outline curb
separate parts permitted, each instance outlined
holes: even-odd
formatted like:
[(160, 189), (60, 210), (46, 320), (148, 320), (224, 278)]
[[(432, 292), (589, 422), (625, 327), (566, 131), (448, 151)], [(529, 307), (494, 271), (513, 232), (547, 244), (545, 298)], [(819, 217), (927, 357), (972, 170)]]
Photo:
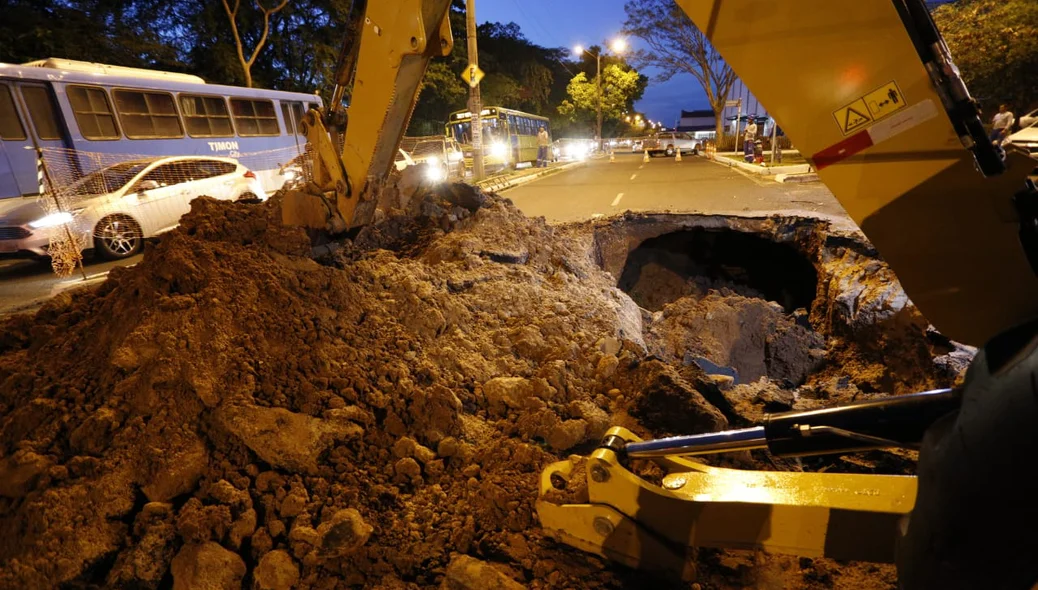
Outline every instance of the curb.
[(507, 176), (487, 179), (473, 184), (475, 186), (486, 191), (498, 192), (521, 185), (534, 180), (555, 174), (575, 167), (585, 163), (584, 161), (577, 161), (550, 168), (534, 173), (517, 176)]
[(719, 156), (715, 155), (710, 158), (716, 162), (729, 167), (735, 167), (753, 174), (760, 176), (773, 176), (784, 175), (789, 176), (814, 173), (810, 168), (810, 164), (802, 164), (787, 166), (768, 166), (764, 167), (759, 165), (736, 161), (724, 156)]
[(814, 172), (803, 174), (779, 174), (775, 175), (775, 181), (781, 183), (796, 183), (815, 182), (820, 180), (818, 174)]

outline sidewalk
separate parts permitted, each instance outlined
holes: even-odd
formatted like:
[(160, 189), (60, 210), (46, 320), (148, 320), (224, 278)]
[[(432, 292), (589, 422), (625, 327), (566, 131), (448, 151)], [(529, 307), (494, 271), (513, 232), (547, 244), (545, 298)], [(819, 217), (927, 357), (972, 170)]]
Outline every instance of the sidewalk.
[[(808, 163), (789, 165), (778, 165), (772, 166), (765, 161), (766, 165), (753, 164), (745, 162), (742, 152), (722, 152), (708, 156), (717, 163), (731, 167), (735, 167), (755, 175), (771, 177), (777, 182), (809, 182), (818, 180), (817, 172)], [(783, 151), (787, 153), (800, 155), (795, 151)]]

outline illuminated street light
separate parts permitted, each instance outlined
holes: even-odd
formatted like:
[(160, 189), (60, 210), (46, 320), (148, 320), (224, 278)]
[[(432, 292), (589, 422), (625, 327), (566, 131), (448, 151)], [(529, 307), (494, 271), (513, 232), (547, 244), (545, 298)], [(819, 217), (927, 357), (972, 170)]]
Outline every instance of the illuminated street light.
[[(603, 100), (602, 91), (601, 66), (601, 50), (593, 53), (596, 58), (597, 102), (597, 127), (596, 138), (599, 150), (603, 148), (601, 135), (602, 131), (602, 104)], [(619, 54), (624, 52), (627, 47), (627, 41), (623, 38), (615, 38), (608, 46), (614, 53)], [(574, 46), (574, 53), (576, 57), (581, 57), (585, 52), (592, 53), (581, 45)]]

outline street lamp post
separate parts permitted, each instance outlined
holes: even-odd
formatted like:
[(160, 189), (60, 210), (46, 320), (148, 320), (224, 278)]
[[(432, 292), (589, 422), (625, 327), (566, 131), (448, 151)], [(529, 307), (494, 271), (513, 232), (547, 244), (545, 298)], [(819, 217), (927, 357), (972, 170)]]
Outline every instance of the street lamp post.
[[(596, 75), (597, 85), (596, 92), (597, 96), (596, 113), (597, 117), (596, 136), (599, 151), (603, 150), (602, 133), (603, 116), (602, 109), (603, 96), (602, 91), (601, 62), (601, 50), (593, 52), (596, 58)], [(611, 47), (615, 54), (621, 54), (626, 48), (626, 40), (619, 38), (612, 42)], [(586, 51), (590, 53), (590, 50), (584, 48), (579, 45), (574, 48), (575, 55), (579, 56)]]

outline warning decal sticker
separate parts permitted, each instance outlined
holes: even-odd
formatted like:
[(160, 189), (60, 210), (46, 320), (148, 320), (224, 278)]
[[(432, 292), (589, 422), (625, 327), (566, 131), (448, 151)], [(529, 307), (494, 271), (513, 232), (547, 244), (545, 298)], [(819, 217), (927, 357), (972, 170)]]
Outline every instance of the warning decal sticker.
[(872, 123), (873, 119), (863, 97), (846, 106), (836, 110), (833, 114), (839, 127), (845, 136), (864, 127)]
[(875, 121), (908, 106), (900, 90), (895, 82), (891, 82), (865, 95), (864, 100), (869, 110), (870, 115)]

